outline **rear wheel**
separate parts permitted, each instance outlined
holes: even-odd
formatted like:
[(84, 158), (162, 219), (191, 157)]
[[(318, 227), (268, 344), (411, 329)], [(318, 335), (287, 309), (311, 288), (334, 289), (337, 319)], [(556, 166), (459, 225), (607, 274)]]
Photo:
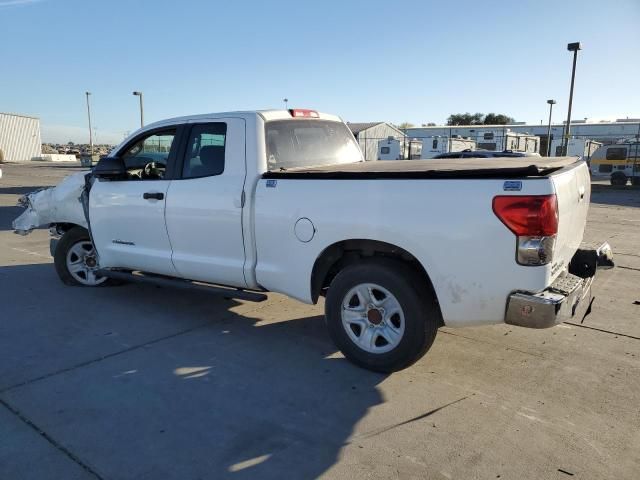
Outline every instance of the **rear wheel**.
[(331, 337), (347, 359), (360, 366), (374, 371), (389, 372), (400, 370), (409, 366), (422, 357), (433, 343), (440, 321), (440, 314), (431, 290), (414, 271), (402, 263), (384, 259), (374, 259), (346, 267), (336, 275), (329, 288), (325, 306), (326, 320)]
[(628, 179), (626, 175), (622, 172), (614, 172), (611, 176), (610, 183), (611, 181), (611, 185), (618, 186), (622, 186), (626, 185)]
[(56, 246), (54, 254), (54, 264), (59, 277), (64, 284), (72, 286), (83, 286), (92, 287), (105, 285), (109, 283), (109, 279), (98, 274), (98, 267), (96, 251), (91, 241), (89, 234), (86, 229), (79, 227), (75, 227), (64, 234)]

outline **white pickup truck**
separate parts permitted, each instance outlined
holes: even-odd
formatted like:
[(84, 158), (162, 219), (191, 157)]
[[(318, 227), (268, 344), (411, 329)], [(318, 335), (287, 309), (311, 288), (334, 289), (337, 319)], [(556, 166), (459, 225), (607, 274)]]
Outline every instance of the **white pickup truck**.
[(138, 281), (205, 289), (231, 297), (262, 301), (266, 291), (279, 292), (309, 304), (325, 296), (326, 323), (332, 338), (345, 356), (360, 366), (379, 371), (394, 371), (411, 365), (430, 348), (438, 328), (501, 323), (537, 328), (549, 327), (571, 317), (581, 319), (590, 308), (592, 279), (598, 266), (613, 266), (609, 245), (581, 246), (590, 198), (590, 180), (587, 164), (574, 158), (507, 158), (365, 162), (349, 129), (338, 117), (309, 110), (235, 112), (184, 117), (157, 122), (134, 133), (87, 174), (75, 174), (53, 188), (30, 194), (21, 199), (26, 211), (14, 221), (15, 232), (24, 234), (40, 226), (49, 226), (54, 236), (51, 249), (58, 275), (66, 285), (103, 286), (116, 281)]

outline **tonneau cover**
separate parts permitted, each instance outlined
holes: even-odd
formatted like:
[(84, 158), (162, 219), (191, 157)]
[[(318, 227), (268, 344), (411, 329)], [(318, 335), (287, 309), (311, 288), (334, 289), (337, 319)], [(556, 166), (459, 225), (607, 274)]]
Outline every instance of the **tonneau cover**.
[(566, 166), (579, 161), (578, 157), (547, 157), (526, 156), (520, 157), (472, 158), (448, 159), (371, 161), (336, 165), (295, 168), (278, 171), (270, 171), (263, 174), (263, 178), (336, 179), (373, 179), (396, 178), (404, 179), (425, 178), (507, 178), (538, 177), (545, 176)]

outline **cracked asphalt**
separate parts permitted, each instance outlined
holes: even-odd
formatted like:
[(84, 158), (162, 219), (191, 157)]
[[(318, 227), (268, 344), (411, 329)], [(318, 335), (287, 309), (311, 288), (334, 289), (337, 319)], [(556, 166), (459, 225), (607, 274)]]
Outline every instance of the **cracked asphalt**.
[(54, 183), (79, 168), (46, 164), (4, 165), (0, 186), (0, 479), (306, 479), (449, 478), (472, 479), (637, 479), (640, 470), (640, 189), (612, 189), (600, 181), (595, 184), (585, 240), (610, 240), (618, 267), (597, 274), (593, 312), (586, 320), (539, 331), (503, 326), (440, 330), (432, 350), (412, 368), (390, 375), (375, 374), (350, 365), (334, 348), (323, 326), (322, 305), (308, 306), (275, 294), (262, 304), (229, 300), (203, 293), (137, 285), (91, 289), (66, 287), (58, 281), (49, 255), (46, 229), (21, 238), (11, 231), (10, 222), (22, 210), (14, 205), (21, 194)]

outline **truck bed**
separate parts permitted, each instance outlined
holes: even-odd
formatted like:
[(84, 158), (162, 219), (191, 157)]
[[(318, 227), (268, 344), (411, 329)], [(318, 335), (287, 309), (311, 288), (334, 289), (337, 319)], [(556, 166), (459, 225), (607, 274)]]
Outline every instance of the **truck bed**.
[(577, 157), (529, 157), (510, 157), (410, 160), (371, 161), (336, 165), (295, 168), (277, 171), (270, 171), (263, 174), (263, 178), (272, 179), (389, 179), (393, 178), (402, 179), (431, 178), (455, 179), (464, 178), (491, 178), (496, 179), (534, 177), (543, 177), (578, 161)]

